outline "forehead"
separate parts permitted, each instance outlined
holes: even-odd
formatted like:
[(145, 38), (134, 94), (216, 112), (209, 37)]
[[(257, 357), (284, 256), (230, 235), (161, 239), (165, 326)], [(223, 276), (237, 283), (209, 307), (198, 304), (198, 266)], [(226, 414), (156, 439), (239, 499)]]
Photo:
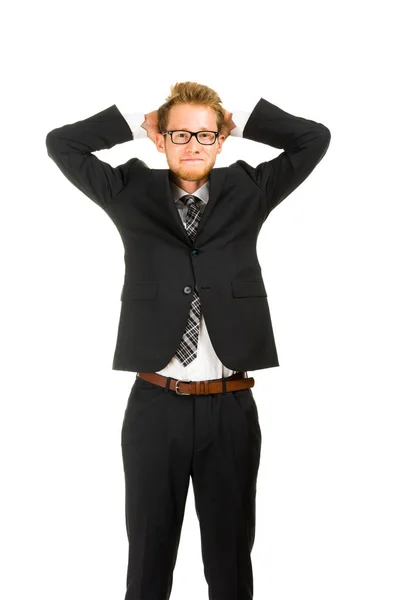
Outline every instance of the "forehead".
[(182, 104), (180, 105), (174, 105), (170, 110), (168, 122), (168, 127), (171, 129), (187, 129), (195, 131), (203, 129), (207, 129), (216, 130), (216, 116), (213, 110), (207, 106), (187, 104)]

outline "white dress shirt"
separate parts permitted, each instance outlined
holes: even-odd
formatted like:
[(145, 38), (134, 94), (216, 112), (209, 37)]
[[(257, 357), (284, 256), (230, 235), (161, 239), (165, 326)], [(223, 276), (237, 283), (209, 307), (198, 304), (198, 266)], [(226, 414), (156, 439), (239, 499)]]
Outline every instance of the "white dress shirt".
[[(186, 379), (192, 381), (218, 379), (222, 377), (228, 377), (237, 372), (224, 366), (216, 354), (211, 342), (207, 329), (203, 313), (201, 315), (197, 354), (196, 358), (187, 366), (183, 366), (176, 356), (172, 357), (169, 363), (156, 373), (178, 379)], [(145, 119), (144, 113), (125, 113), (120, 110), (131, 129), (134, 140), (147, 137), (147, 130), (141, 127)], [(188, 193), (171, 181), (171, 193), (185, 227), (186, 215), (189, 208), (179, 199)], [(232, 119), (236, 126), (231, 132), (232, 136), (242, 137), (244, 128), (251, 113), (243, 111), (234, 111)], [(199, 207), (202, 214), (209, 199), (209, 183), (208, 181), (193, 194), (201, 200)]]

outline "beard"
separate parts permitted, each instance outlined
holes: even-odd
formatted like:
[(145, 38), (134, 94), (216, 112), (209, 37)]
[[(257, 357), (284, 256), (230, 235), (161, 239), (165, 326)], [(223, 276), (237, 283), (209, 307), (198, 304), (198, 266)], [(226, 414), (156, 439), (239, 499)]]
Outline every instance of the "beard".
[(181, 164), (177, 169), (171, 169), (172, 173), (177, 177), (183, 180), (188, 181), (198, 181), (207, 178), (214, 166), (214, 163), (210, 165), (205, 166), (204, 163), (198, 163), (192, 166)]

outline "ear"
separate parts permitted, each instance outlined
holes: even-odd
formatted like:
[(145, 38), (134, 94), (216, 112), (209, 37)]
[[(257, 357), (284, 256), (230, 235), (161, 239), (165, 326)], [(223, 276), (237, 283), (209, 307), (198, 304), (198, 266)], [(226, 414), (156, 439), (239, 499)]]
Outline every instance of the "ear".
[(156, 133), (155, 136), (155, 143), (158, 151), (162, 153), (166, 153), (165, 148), (165, 137), (160, 133)]
[(218, 138), (218, 146), (217, 153), (220, 153), (222, 151), (222, 147), (225, 140), (225, 135), (220, 135)]

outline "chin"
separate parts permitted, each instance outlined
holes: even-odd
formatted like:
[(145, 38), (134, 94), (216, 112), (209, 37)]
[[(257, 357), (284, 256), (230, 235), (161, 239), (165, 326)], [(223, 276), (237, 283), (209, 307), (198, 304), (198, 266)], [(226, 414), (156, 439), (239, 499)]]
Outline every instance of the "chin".
[(206, 178), (209, 174), (213, 167), (213, 165), (210, 167), (204, 168), (204, 166), (199, 163), (190, 167), (181, 167), (176, 171), (173, 172), (179, 177), (184, 180), (191, 181), (197, 181)]

